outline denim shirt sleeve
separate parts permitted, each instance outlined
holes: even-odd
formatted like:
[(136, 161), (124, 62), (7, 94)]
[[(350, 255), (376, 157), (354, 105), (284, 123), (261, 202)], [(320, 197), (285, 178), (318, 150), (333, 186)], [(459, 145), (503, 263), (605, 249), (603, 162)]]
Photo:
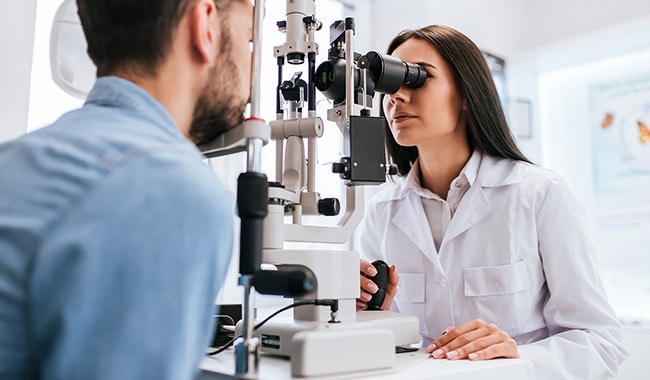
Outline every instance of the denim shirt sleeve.
[(218, 287), (223, 282), (230, 257), (233, 237), (231, 198), (206, 166), (199, 161), (163, 152), (141, 156), (112, 171), (64, 214), (47, 235), (35, 261), (30, 283), (31, 322), (42, 379), (190, 379), (195, 375), (211, 334), (211, 318)]

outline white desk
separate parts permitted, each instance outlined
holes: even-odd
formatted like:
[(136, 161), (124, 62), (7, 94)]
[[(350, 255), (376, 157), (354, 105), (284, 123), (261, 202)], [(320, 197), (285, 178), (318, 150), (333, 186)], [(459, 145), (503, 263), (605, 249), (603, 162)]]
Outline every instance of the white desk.
[[(333, 376), (320, 376), (314, 379), (323, 380), (362, 379), (376, 379), (380, 380), (395, 379), (442, 379), (465, 380), (525, 380), (527, 377), (525, 361), (520, 359), (500, 359), (484, 361), (476, 361), (460, 360), (456, 361), (431, 359), (423, 350), (418, 352), (397, 354), (395, 366), (389, 370), (357, 372)], [(201, 364), (202, 373), (197, 380), (221, 379), (235, 379), (235, 360), (233, 351), (231, 349), (213, 357), (205, 357)], [(292, 379), (289, 360), (271, 356), (261, 355), (258, 378), (275, 380)]]

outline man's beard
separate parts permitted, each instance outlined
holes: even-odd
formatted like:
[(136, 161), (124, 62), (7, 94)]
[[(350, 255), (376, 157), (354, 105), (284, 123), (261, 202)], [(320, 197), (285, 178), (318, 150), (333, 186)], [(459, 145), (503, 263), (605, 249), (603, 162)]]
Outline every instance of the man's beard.
[(243, 123), (243, 115), (248, 99), (241, 99), (235, 95), (241, 93), (240, 89), (241, 85), (238, 81), (238, 68), (231, 55), (231, 41), (225, 26), (222, 31), (222, 43), (218, 59), (210, 70), (210, 81), (199, 98), (195, 106), (192, 124), (190, 130), (190, 136), (195, 145), (202, 145), (214, 139), (223, 133)]

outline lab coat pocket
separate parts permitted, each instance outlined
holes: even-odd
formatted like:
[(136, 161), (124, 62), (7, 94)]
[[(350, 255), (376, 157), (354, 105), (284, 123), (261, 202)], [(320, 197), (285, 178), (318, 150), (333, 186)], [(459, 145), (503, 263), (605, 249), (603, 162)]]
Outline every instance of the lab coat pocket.
[(517, 335), (529, 318), (532, 310), (530, 295), (531, 286), (527, 268), (526, 261), (521, 261), (516, 263), (499, 266), (469, 268), (463, 269), (464, 281), (464, 293), (467, 304), (468, 319), (471, 320), (479, 318), (488, 323), (493, 323), (511, 335)]
[(395, 303), (398, 311), (403, 314), (416, 316), (420, 321), (420, 333), (424, 335), (428, 335), (426, 326), (422, 321), (426, 320), (425, 315), (424, 303), (425, 299), (425, 275), (421, 273), (399, 273), (398, 291), (395, 299)]

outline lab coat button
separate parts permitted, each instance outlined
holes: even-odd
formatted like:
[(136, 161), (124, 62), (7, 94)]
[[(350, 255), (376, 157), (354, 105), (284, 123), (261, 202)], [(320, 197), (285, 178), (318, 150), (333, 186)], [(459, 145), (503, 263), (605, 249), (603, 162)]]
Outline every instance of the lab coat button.
[(462, 181), (459, 181), (455, 183), (455, 187), (458, 188), (460, 188), (462, 185)]
[(495, 282), (493, 283), (495, 287), (499, 287), (501, 284), (501, 283), (498, 279), (493, 281)]
[(448, 283), (446, 280), (441, 280), (440, 282), (440, 286), (443, 288), (447, 287)]

